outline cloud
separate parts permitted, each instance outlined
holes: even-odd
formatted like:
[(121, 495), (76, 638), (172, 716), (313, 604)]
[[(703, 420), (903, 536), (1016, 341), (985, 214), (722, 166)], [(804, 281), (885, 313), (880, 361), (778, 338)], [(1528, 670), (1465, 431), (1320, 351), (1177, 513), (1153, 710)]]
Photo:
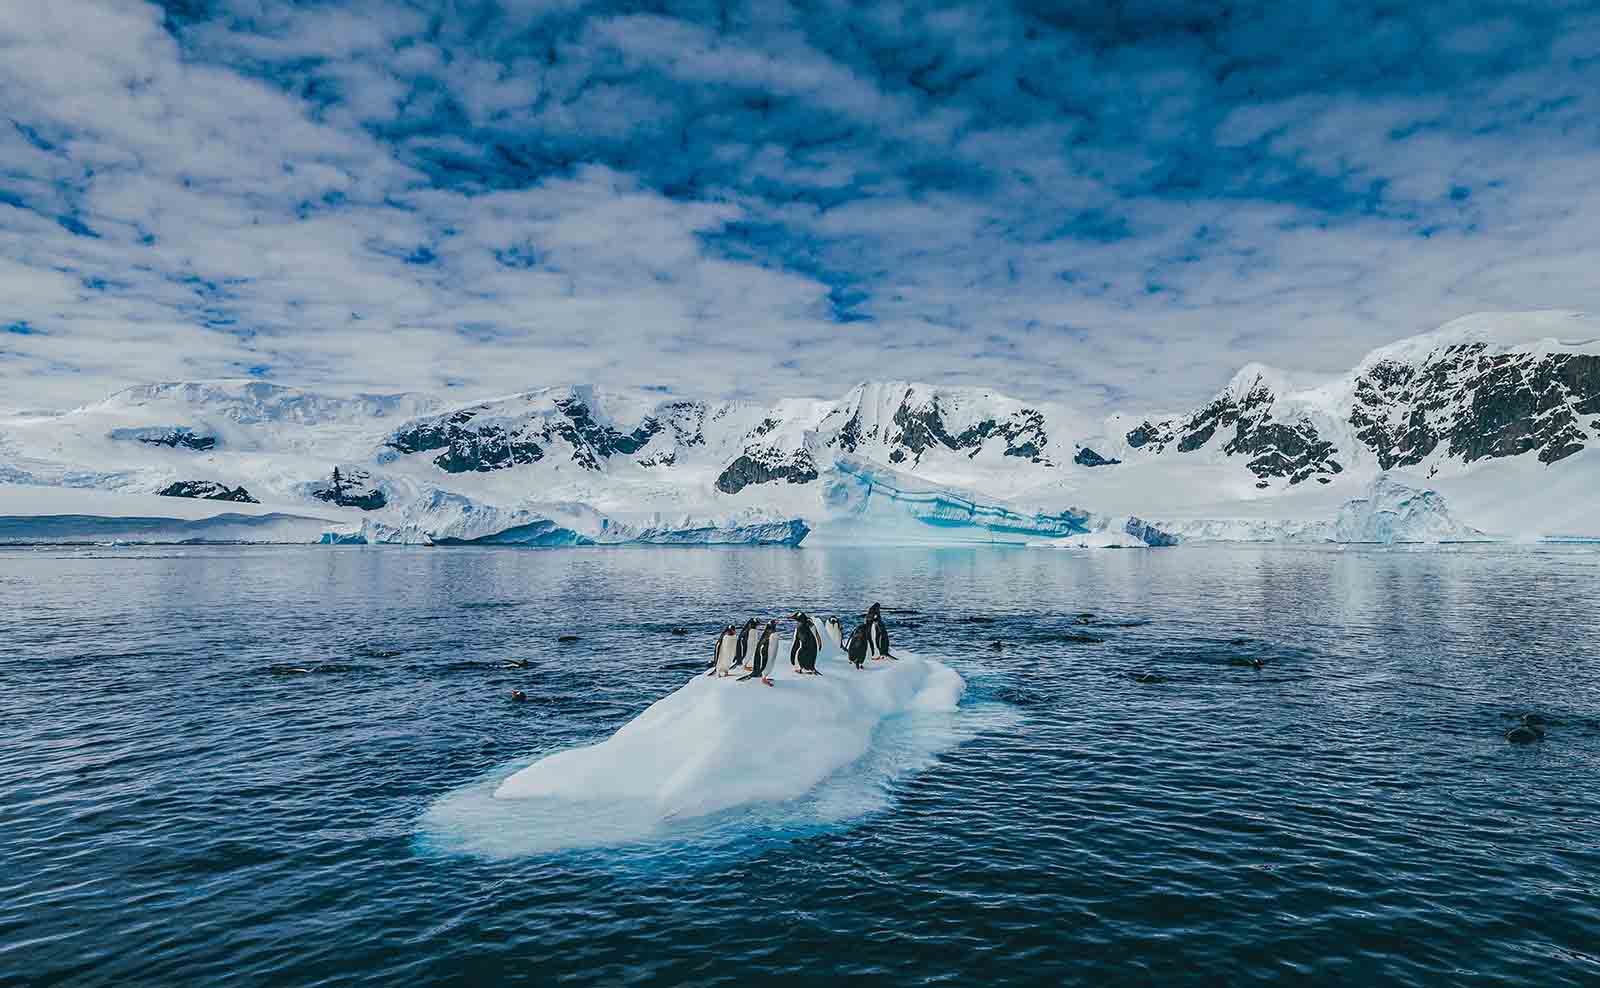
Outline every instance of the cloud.
[(836, 394), (859, 378), (888, 375), (985, 385), (1090, 406), (1190, 403), (1215, 389), (1247, 358), (1334, 372), (1373, 346), (1479, 308), (1596, 307), (1600, 253), (1598, 18), (1563, 4), (1242, 3), (789, 5), (775, 0), (650, 15), (606, 3), (364, 0), (302, 4), (60, 0), (0, 6), (0, 325), (29, 327), (0, 336), (1, 406), (68, 405), (141, 380), (250, 374), (334, 391), (416, 389), (480, 395), (585, 379), (714, 395)]

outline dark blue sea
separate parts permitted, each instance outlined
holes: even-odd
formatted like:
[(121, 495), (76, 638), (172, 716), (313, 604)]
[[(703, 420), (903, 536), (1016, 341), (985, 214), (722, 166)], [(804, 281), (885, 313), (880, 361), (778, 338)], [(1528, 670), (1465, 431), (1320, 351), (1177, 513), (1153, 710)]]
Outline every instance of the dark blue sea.
[[(1353, 549), (1218, 547), (1144, 551), (218, 548), (11, 549), (0, 552), (0, 985), (825, 985), (1600, 985), (1600, 553), (1584, 548)], [(540, 755), (605, 738), (704, 666), (719, 625), (778, 608), (853, 614), (881, 600), (897, 645), (956, 667), (969, 683), (951, 735), (926, 758), (881, 758), (832, 781), (855, 811), (820, 813), (806, 795), (779, 813), (737, 810), (713, 833), (542, 852), (508, 819), (491, 822), (502, 842), (484, 854), (439, 827), (435, 808)], [(1505, 735), (1533, 714), (1544, 738), (1515, 745)], [(780, 765), (792, 739), (753, 738)]]

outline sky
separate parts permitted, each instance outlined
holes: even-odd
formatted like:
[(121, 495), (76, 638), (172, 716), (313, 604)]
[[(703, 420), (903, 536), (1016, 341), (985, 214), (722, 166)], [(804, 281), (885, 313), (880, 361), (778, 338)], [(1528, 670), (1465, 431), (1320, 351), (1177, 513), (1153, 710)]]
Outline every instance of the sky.
[(1600, 8), (1591, 2), (1095, 0), (1081, 3), (586, 3), (579, 0), (166, 0), (0, 0), (0, 408), (69, 408), (133, 383), (244, 376), (336, 393), (413, 390), (471, 399), (580, 381), (704, 397), (836, 396), (869, 377), (974, 385), (1101, 410), (1179, 409), (1207, 398), (1248, 360), (1314, 373), (1339, 373), (1371, 348), (1477, 310), (1600, 307)]

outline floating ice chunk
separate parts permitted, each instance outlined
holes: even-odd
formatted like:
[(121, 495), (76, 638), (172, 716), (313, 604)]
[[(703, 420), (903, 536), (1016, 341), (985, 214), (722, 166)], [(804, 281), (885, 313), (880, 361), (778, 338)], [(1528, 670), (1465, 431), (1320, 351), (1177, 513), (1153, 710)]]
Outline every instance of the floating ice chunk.
[(775, 832), (802, 822), (828, 822), (879, 806), (887, 779), (923, 767), (934, 754), (960, 739), (951, 724), (966, 683), (943, 663), (909, 653), (855, 670), (839, 650), (826, 643), (817, 663), (821, 676), (798, 676), (789, 669), (786, 640), (777, 659), (776, 685), (698, 675), (600, 743), (549, 754), (506, 777), (450, 794), (430, 809), (423, 824), (440, 846), (498, 856), (700, 837), (723, 830)]
[[(553, 754), (504, 781), (494, 793), (499, 799), (637, 800), (652, 804), (663, 818), (704, 815), (745, 803), (777, 800), (800, 795), (866, 753), (875, 730), (885, 718), (914, 710), (953, 710), (965, 685), (958, 674), (939, 663), (908, 655), (897, 661), (874, 662), (859, 672), (833, 653), (830, 661), (819, 660), (820, 676), (787, 675), (771, 689), (757, 682), (699, 676), (655, 704), (603, 743)], [(787, 673), (787, 656), (781, 656), (782, 673)]]

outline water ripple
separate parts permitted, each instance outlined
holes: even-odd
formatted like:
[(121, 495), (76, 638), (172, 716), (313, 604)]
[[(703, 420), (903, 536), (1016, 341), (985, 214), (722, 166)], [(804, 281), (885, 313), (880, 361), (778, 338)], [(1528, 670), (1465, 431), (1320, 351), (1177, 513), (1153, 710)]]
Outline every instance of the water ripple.
[[(673, 985), (815, 984), (850, 978), (881, 984), (1600, 984), (1600, 789), (1600, 671), (1591, 660), (1600, 637), (1593, 548), (1379, 553), (1266, 548), (1068, 554), (1007, 551), (324, 552), (305, 548), (0, 554), (0, 983), (85, 986), (166, 984)], [(438, 799), (543, 753), (604, 738), (698, 668), (722, 621), (802, 600), (813, 613), (853, 613), (882, 598), (898, 642), (953, 663), (969, 681), (959, 741), (906, 772), (891, 764), (863, 790), (823, 789), (786, 813), (731, 814), (709, 838), (507, 859), (437, 853), (422, 823)], [(1512, 746), (1504, 733), (1531, 712), (1547, 723), (1543, 741)]]

